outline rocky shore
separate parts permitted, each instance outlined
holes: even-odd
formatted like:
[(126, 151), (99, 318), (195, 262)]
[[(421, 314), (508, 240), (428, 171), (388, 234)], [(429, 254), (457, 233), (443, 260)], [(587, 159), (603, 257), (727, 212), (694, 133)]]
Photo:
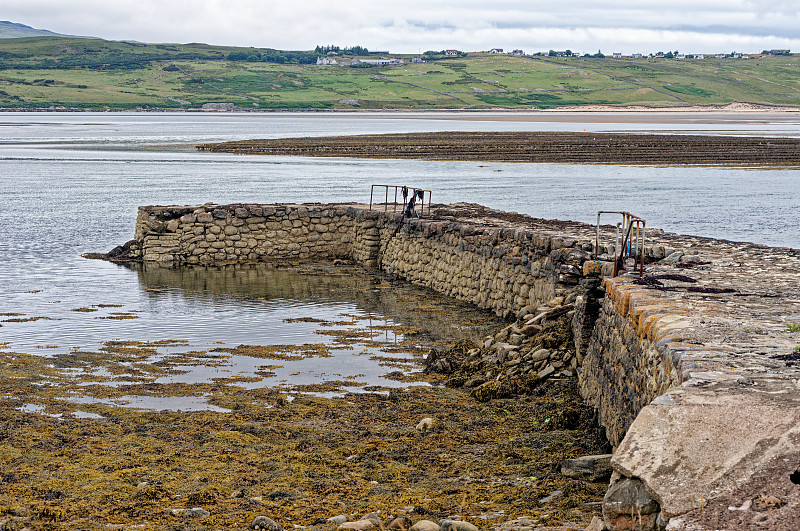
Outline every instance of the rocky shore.
[[(231, 412), (147, 412), (93, 405), (90, 410), (103, 419), (86, 419), (64, 413), (57, 417), (18, 411), (15, 399), (0, 400), (3, 471), (0, 476), (0, 529), (264, 529), (335, 530), (408, 529), (438, 531), (579, 529), (598, 515), (608, 476), (591, 477), (578, 470), (570, 477), (561, 473), (563, 460), (606, 452), (605, 443), (591, 423), (592, 412), (581, 403), (574, 382), (552, 380), (529, 396), (478, 402), (459, 389), (415, 387), (385, 395), (366, 393), (335, 399), (305, 397), (288, 402), (273, 390), (217, 389), (216, 396), (236, 409)], [(61, 402), (48, 402), (47, 414), (58, 412)], [(2, 376), (3, 388), (11, 381)]]
[[(591, 528), (664, 530), (794, 528), (800, 525), (800, 454), (800, 400), (797, 395), (800, 304), (796, 250), (649, 231), (644, 251), (646, 272), (610, 277), (613, 227), (602, 228), (597, 261), (592, 256), (595, 228), (578, 223), (545, 221), (466, 204), (433, 207), (433, 219), (411, 220), (353, 205), (215, 205), (140, 208), (136, 239), (140, 246), (132, 258), (151, 263), (208, 261), (288, 260), (310, 256), (354, 261), (495, 312), (510, 322), (481, 342), (430, 351), (426, 364), (428, 376), (453, 387), (425, 390), (415, 401), (416, 418), (402, 417), (407, 433), (426, 440), (440, 429), (436, 452), (425, 456), (426, 497), (438, 513), (419, 503), (392, 498), (391, 507), (376, 497), (348, 512), (348, 522), (374, 512), (384, 525), (405, 514), (397, 508), (423, 506), (434, 525), (464, 519), (483, 528), (475, 508), (464, 518), (463, 504), (447, 493), (460, 494), (481, 508), (481, 496), (529, 511), (543, 508), (533, 516), (505, 511), (495, 527), (513, 527), (526, 518), (536, 526), (581, 519), (577, 513), (557, 513), (548, 507), (561, 497), (591, 505), (592, 478), (602, 478), (605, 444), (587, 444), (602, 439), (588, 419), (598, 419), (612, 447), (610, 485), (602, 503), (603, 516)], [(247, 235), (256, 242), (244, 255), (235, 242), (209, 252), (227, 226), (242, 227), (258, 212)], [(528, 498), (513, 494), (522, 484), (511, 480), (495, 481), (507, 457), (527, 467), (512, 472), (544, 488)], [(485, 481), (467, 493), (442, 482), (441, 470), (465, 485), (474, 460), (482, 461)], [(540, 430), (569, 430), (570, 425), (584, 430), (580, 445), (553, 434), (552, 439), (532, 441), (527, 436)], [(555, 449), (568, 447), (579, 451), (541, 469), (538, 464)], [(556, 478), (572, 478), (568, 458), (584, 482), (550, 490)], [(484, 419), (503, 412), (503, 421), (522, 430), (509, 434), (501, 421), (482, 431)], [(391, 395), (373, 412), (399, 419)], [(364, 416), (353, 425), (374, 435), (375, 416)], [(478, 442), (488, 436), (504, 451), (490, 455)], [(577, 386), (588, 405), (556, 390)], [(317, 407), (310, 422), (326, 422), (330, 417)], [(381, 422), (379, 433), (402, 437), (392, 426)], [(344, 230), (329, 231), (331, 222), (333, 208)], [(542, 453), (535, 455), (519, 450), (523, 440)], [(342, 515), (328, 505), (319, 519)], [(391, 472), (402, 485), (421, 483)], [(360, 414), (369, 403), (349, 398)], [(285, 231), (277, 240), (257, 231)], [(291, 523), (311, 516), (293, 512)], [(539, 397), (556, 397), (546, 407)], [(427, 409), (437, 401), (437, 414)], [(266, 510), (260, 516), (276, 518)]]

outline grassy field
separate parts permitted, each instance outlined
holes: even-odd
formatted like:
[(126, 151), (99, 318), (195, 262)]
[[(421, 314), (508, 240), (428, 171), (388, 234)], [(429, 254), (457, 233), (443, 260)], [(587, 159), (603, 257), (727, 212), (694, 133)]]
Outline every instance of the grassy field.
[(800, 56), (694, 60), (520, 57), (475, 55), (399, 66), (360, 68), (289, 63), (310, 58), (310, 52), (282, 52), (261, 49), (256, 52), (286, 63), (229, 61), (230, 53), (252, 52), (256, 49), (211, 46), (202, 44), (148, 44), (45, 37), (0, 40), (0, 108), (45, 108), (49, 107), (130, 109), (137, 108), (199, 108), (205, 103), (231, 103), (247, 109), (430, 109), (555, 108), (568, 105), (604, 104), (617, 106), (636, 105), (663, 107), (741, 102), (772, 105), (800, 106)]

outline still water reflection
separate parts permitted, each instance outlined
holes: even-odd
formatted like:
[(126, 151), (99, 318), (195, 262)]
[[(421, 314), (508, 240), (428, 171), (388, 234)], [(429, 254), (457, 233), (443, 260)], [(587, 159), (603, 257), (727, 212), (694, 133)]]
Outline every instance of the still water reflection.
[[(460, 339), (477, 340), (498, 322), (491, 315), (404, 283), (395, 283), (363, 272), (323, 266), (284, 269), (264, 264), (177, 268), (150, 264), (121, 267), (121, 272), (135, 275), (143, 297), (138, 303), (118, 304), (112, 297), (70, 308), (55, 300), (48, 315), (35, 315), (21, 310), (1, 316), (3, 326), (20, 338), (24, 329), (32, 342), (15, 341), (5, 349), (36, 351), (51, 358), (56, 367), (71, 371), (72, 379), (112, 387), (153, 384), (232, 384), (244, 388), (279, 387), (289, 391), (330, 392), (383, 389), (405, 385), (418, 373), (421, 356), (432, 346), (442, 346)], [(127, 395), (115, 403), (160, 408), (159, 400)], [(74, 401), (88, 401), (87, 397), (75, 396)], [(183, 396), (183, 409), (192, 408)]]

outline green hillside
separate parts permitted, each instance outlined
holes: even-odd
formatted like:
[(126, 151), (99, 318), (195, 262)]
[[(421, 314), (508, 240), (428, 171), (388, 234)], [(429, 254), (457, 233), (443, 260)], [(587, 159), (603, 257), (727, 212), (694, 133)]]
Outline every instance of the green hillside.
[(0, 39), (13, 38), (52, 36), (69, 37), (68, 35), (64, 35), (52, 32), (52, 31), (33, 28), (29, 26), (8, 21), (0, 21)]
[[(192, 109), (207, 103), (231, 103), (247, 109), (334, 109), (338, 108), (393, 109), (431, 109), (554, 108), (567, 105), (601, 104), (662, 107), (746, 102), (759, 104), (800, 106), (800, 56), (768, 56), (746, 59), (707, 59), (699, 60), (523, 57), (475, 55), (410, 64), (410, 55), (401, 66), (342, 65), (317, 66), (314, 52), (214, 46), (203, 44), (151, 44), (57, 37), (0, 39), (0, 108), (46, 108), (50, 107), (131, 109), (135, 108)], [(349, 63), (351, 57), (338, 57), (337, 61)]]

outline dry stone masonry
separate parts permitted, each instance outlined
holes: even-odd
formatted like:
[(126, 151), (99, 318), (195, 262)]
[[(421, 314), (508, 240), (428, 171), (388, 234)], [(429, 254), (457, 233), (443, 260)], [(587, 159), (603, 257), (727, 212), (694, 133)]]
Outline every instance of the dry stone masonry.
[[(800, 324), (800, 254), (796, 251), (648, 231), (648, 274), (610, 277), (610, 263), (593, 260), (594, 228), (578, 223), (540, 220), (469, 204), (435, 205), (430, 220), (407, 219), (354, 204), (204, 205), (189, 207), (139, 207), (134, 240), (108, 253), (110, 259), (195, 265), (268, 261), (347, 260), (382, 271), (517, 320), (469, 355), (479, 361), (488, 354), (512, 367), (525, 360), (532, 372), (549, 365), (562, 376), (577, 374), (583, 398), (594, 407), (613, 447), (611, 485), (604, 504), (604, 521), (595, 523), (597, 529), (800, 529)], [(557, 311), (569, 315), (575, 346), (568, 358), (554, 359), (535, 344), (536, 323)], [(615, 250), (606, 243), (599, 250), (603, 259)], [(604, 242), (612, 241), (609, 228), (603, 230)], [(757, 500), (779, 500), (770, 505)]]

